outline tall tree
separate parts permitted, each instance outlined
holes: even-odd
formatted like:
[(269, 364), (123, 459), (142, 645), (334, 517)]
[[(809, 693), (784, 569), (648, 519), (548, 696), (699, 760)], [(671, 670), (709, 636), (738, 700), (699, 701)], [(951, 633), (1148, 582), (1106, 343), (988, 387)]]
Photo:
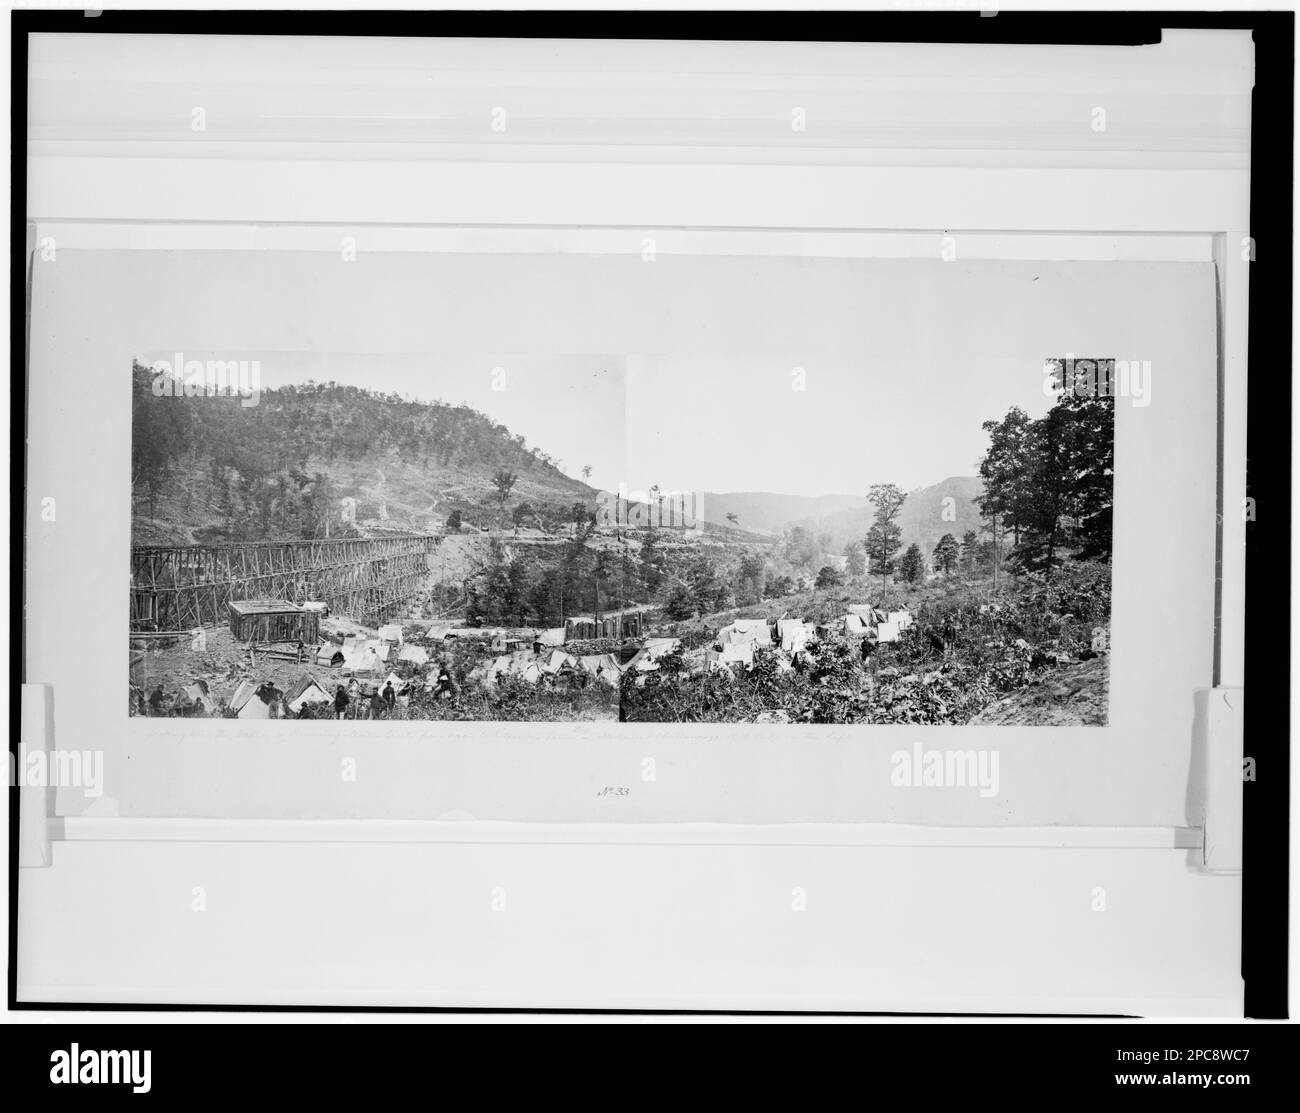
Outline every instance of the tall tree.
[(888, 574), (893, 571), (893, 558), (902, 545), (901, 530), (896, 521), (907, 496), (901, 488), (893, 484), (876, 484), (871, 487), (866, 497), (874, 507), (873, 523), (864, 540), (865, 551), (875, 564), (882, 577), (882, 592), (886, 585)]
[(742, 556), (738, 567), (736, 587), (737, 604), (742, 606), (755, 604), (761, 600), (765, 564), (763, 556), (759, 553), (752, 553)]
[(664, 576), (665, 556), (659, 545), (658, 536), (654, 531), (647, 531), (642, 541), (639, 554), (641, 569), (642, 584), (647, 596), (652, 597), (658, 592)]
[(961, 541), (960, 566), (968, 575), (974, 573), (978, 566), (978, 536), (975, 530), (971, 529), (965, 532)]
[(847, 564), (847, 570), (850, 576), (856, 577), (861, 576), (866, 572), (867, 564), (866, 554), (860, 541), (853, 541), (846, 544), (843, 551)]
[(1025, 411), (1013, 406), (1001, 421), (985, 421), (981, 427), (990, 436), (990, 444), (980, 464), (979, 473), (983, 483), (983, 493), (975, 500), (983, 517), (989, 522), (995, 550), (999, 556), (1003, 536), (1008, 532), (1012, 534), (1013, 546), (1019, 543), (1020, 532), (1029, 513), (1032, 488), (1029, 476), (1029, 463), (1033, 424)]
[(502, 515), (510, 495), (517, 481), (517, 475), (506, 468), (502, 467), (497, 470), (492, 479), (493, 485), (496, 489)]

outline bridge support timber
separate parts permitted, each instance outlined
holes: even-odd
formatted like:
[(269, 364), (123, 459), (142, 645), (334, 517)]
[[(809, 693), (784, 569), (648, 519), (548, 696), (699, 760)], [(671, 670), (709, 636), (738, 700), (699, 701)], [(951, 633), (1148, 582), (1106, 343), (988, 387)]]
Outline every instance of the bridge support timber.
[(332, 611), (374, 627), (396, 616), (413, 597), (428, 574), (428, 554), (440, 540), (432, 534), (394, 537), (175, 547), (133, 547), (131, 569), (131, 628), (173, 631), (226, 624), (230, 601), (265, 598), (287, 599), (293, 602), (327, 601)]

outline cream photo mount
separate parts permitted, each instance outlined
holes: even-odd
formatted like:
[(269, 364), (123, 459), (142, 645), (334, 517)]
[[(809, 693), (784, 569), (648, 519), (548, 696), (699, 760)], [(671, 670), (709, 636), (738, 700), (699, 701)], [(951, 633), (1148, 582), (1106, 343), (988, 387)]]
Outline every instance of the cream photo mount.
[[(341, 235), (355, 238), (370, 257), (404, 254), (539, 253), (552, 256), (641, 255), (648, 236), (663, 256), (725, 256), (884, 260), (935, 260), (948, 242), (957, 244), (961, 260), (1197, 264), (1216, 267), (1225, 250), (1224, 238), (1204, 234), (1122, 235), (965, 232), (836, 232), (777, 229), (616, 229), (369, 226), (340, 232), (340, 226), (275, 225), (250, 227), (200, 223), (175, 224), (42, 221), (33, 228), (34, 248), (53, 244), (56, 251), (306, 252), (337, 253)], [(951, 830), (989, 825), (1009, 829), (1045, 827), (1047, 842), (1057, 845), (1075, 829), (1086, 846), (1093, 837), (1086, 828), (1111, 829), (1115, 845), (1148, 844), (1147, 828), (1162, 829), (1165, 845), (1198, 846), (1205, 826), (1195, 811), (1207, 791), (1208, 767), (1188, 767), (1207, 760), (1212, 742), (1192, 738), (1196, 726), (1191, 713), (1195, 688), (1189, 685), (1185, 723), (1187, 737), (1171, 746), (1173, 758), (1155, 780), (1138, 778), (1130, 799), (1118, 804), (1089, 804), (1116, 771), (1104, 762), (1087, 776), (1072, 772), (1072, 794), (999, 814), (991, 809), (940, 809), (932, 818), (913, 812), (890, 817), (882, 826), (898, 828), (871, 836), (892, 845), (901, 833), (931, 821)], [(153, 805), (127, 800), (117, 815), (135, 825), (157, 823), (156, 831), (213, 831), (208, 823), (189, 824), (188, 818), (220, 817), (225, 809), (219, 796), (195, 806), (193, 796), (182, 792), (169, 813), (154, 814), (163, 787), (190, 784), (205, 764), (216, 761), (213, 745), (234, 758), (224, 738), (237, 733), (253, 746), (237, 756), (249, 769), (259, 765), (269, 783), (297, 783), (294, 754), (303, 744), (310, 750), (316, 743), (303, 738), (294, 746), (284, 737), (272, 739), (264, 728), (220, 722), (183, 724), (130, 720), (133, 778), (147, 779), (146, 770), (158, 766), (158, 781), (145, 796)], [(284, 830), (278, 821), (292, 814), (327, 839), (337, 832), (331, 818), (357, 814), (401, 838), (401, 823), (425, 825), (440, 838), (475, 840), (481, 822), (498, 829), (511, 812), (497, 803), (484, 814), (462, 806), (440, 807), (445, 820), (410, 816), (411, 800), (398, 804), (400, 819), (387, 813), (382, 795), (357, 809), (332, 795), (314, 796), (320, 785), (277, 805), (263, 803), (269, 814), (223, 816), (233, 822), (257, 825), (263, 818), (272, 824), (263, 830)], [(559, 746), (554, 758), (563, 766), (578, 755), (568, 747), (580, 741), (543, 726), (475, 724), (443, 731), (450, 736), (433, 744), (452, 749), (455, 738), (462, 747), (477, 733), (497, 735), (506, 748)], [(122, 802), (116, 792), (78, 813), (75, 807), (59, 808), (62, 833), (69, 837), (87, 837), (119, 819), (107, 819)], [(600, 826), (621, 827), (626, 824), (581, 810), (571, 797), (568, 811), (524, 810), (531, 820), (520, 827), (520, 837), (549, 841), (553, 832), (535, 829), (534, 823), (562, 825), (593, 818)], [(788, 827), (797, 841), (797, 829), (816, 813), (816, 777), (832, 775), (829, 767), (812, 761), (809, 782), (801, 785), (802, 806), (787, 812), (779, 808), (758, 820)], [(392, 767), (401, 763), (403, 753), (418, 763), (409, 768), (413, 776), (440, 779), (436, 769), (417, 773), (430, 758), (428, 750), (409, 750), (409, 737), (390, 752), (391, 739), (360, 731), (368, 750)], [(663, 743), (651, 744), (656, 728), (628, 725), (618, 728), (618, 752), (624, 763), (640, 759), (642, 749), (664, 749)], [(697, 797), (691, 806), (637, 813), (635, 822), (700, 824), (711, 809)], [(825, 817), (829, 829), (851, 822), (870, 831), (878, 822), (860, 818), (849, 810)], [(679, 747), (719, 745), (697, 730), (697, 739), (679, 739), (671, 748), (673, 765), (687, 759)], [(1167, 803), (1146, 809), (1134, 802), (1162, 779)], [(539, 791), (565, 799), (570, 787), (533, 773)], [(810, 751), (827, 740), (796, 736), (801, 728), (787, 728), (786, 742), (797, 742)], [(1050, 778), (1060, 755), (1040, 751), (1039, 762), (1045, 766), (1035, 776)], [(1022, 758), (1030, 751), (1024, 743), (1033, 730), (1022, 727), (1012, 744)], [(1224, 551), (1231, 551), (1233, 519), (1223, 516)], [(109, 746), (109, 759), (121, 767), (128, 749)], [(717, 791), (726, 779), (716, 768), (706, 781)], [(54, 558), (35, 572), (38, 580), (59, 566)], [(742, 813), (727, 821), (751, 826), (755, 817)], [(1231, 862), (1223, 850), (1231, 839), (1220, 839), (1219, 866)], [(1016, 786), (1021, 801), (1036, 794), (1022, 782)], [(775, 742), (781, 728), (753, 731)], [(1005, 738), (996, 730), (981, 736), (981, 744)], [(1231, 638), (1220, 647), (1219, 672), (1224, 671), (1222, 654), (1231, 652)], [(42, 264), (33, 264), (39, 303)], [(1222, 784), (1208, 798), (1231, 799)], [(866, 807), (859, 801), (861, 811), (881, 813), (879, 802)], [(1061, 814), (1081, 817), (1085, 822), (1062, 823)], [(920, 733), (926, 728), (896, 728), (895, 741), (910, 729)], [(1085, 729), (1073, 745), (1090, 746)], [(47, 379), (38, 377), (33, 396), (39, 396)], [(459, 766), (474, 759), (466, 752), (455, 760)], [(255, 752), (259, 745), (269, 749), (260, 763)], [(120, 531), (105, 527), (100, 536), (107, 538)], [(1230, 581), (1224, 593), (1224, 604), (1232, 597)], [(98, 404), (95, 411), (102, 416), (111, 411)], [(505, 758), (503, 753), (487, 760), (490, 765)], [(1199, 428), (1208, 435), (1211, 428), (1203, 420)], [(1126, 425), (1117, 425), (1117, 444)], [(764, 763), (754, 752), (747, 761)], [(606, 769), (605, 776), (628, 776)], [(1007, 835), (1013, 845), (1022, 835)], [(104, 475), (95, 482), (112, 482)], [(1212, 683), (1207, 670), (1204, 685)]]

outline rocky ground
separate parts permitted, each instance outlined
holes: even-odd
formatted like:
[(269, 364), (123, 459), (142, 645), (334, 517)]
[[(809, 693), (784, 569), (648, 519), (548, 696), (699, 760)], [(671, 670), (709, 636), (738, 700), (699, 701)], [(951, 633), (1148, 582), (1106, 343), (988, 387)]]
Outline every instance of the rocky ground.
[(1032, 682), (1025, 688), (991, 705), (969, 721), (971, 725), (1076, 726), (1106, 725), (1108, 712), (1109, 670), (1109, 653), (1093, 659), (1062, 667)]

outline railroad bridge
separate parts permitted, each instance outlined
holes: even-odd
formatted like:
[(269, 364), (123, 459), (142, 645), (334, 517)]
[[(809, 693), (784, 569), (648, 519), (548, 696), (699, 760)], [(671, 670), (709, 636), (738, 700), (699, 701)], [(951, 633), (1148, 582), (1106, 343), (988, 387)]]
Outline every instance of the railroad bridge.
[(287, 599), (294, 602), (324, 601), (336, 612), (368, 625), (378, 625), (398, 615), (416, 593), (428, 572), (428, 554), (439, 543), (437, 535), (171, 547), (133, 547), (131, 566), (131, 630), (177, 631), (226, 623), (230, 601), (264, 598)]

